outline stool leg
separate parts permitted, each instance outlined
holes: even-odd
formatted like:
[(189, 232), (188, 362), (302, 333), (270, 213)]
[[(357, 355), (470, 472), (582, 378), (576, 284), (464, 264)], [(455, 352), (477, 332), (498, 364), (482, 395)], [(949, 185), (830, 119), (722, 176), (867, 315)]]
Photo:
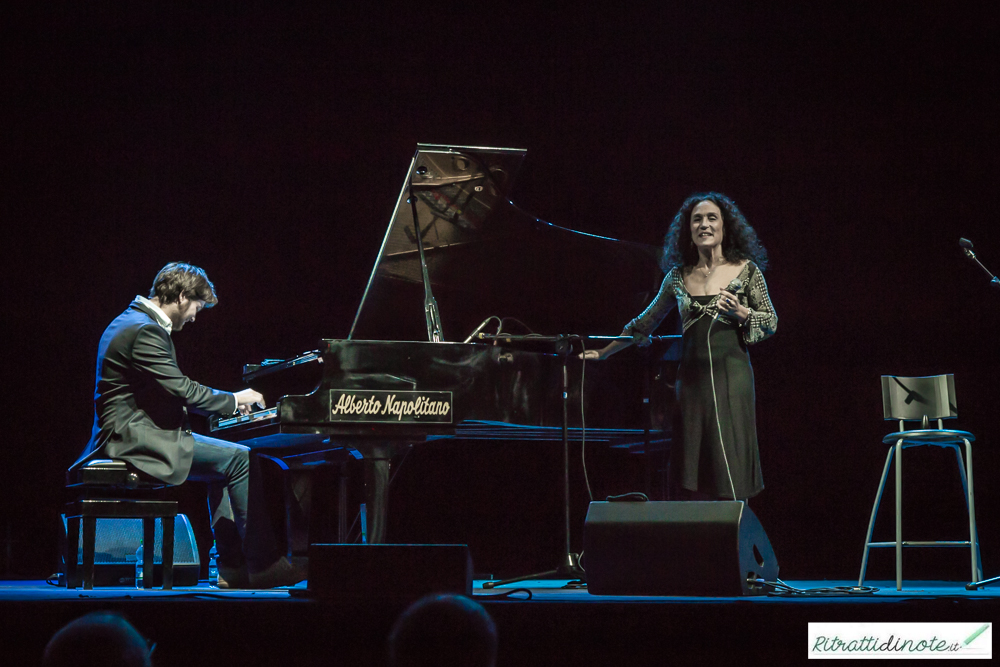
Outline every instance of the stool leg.
[(967, 500), (969, 516), (970, 536), (971, 558), (973, 581), (979, 581), (983, 578), (979, 554), (979, 547), (978, 536), (975, 519), (973, 484), (972, 451), (970, 440), (964, 439), (966, 454)]
[(92, 590), (94, 585), (96, 526), (97, 518), (93, 516), (85, 516), (82, 518), (83, 530), (83, 590)]
[(144, 569), (143, 584), (143, 589), (149, 589), (153, 587), (154, 579), (155, 532), (155, 518), (143, 518), (143, 534), (144, 556), (143, 571)]
[(173, 585), (174, 536), (174, 527), (175, 521), (173, 517), (168, 516), (160, 518), (162, 529), (162, 586), (163, 590), (171, 590)]
[(78, 580), (79, 573), (78, 568), (80, 529), (80, 524), (81, 520), (79, 516), (67, 516), (67, 547), (65, 557), (66, 588), (75, 588), (78, 584)]
[(901, 591), (902, 581), (902, 493), (901, 489), (902, 477), (901, 457), (903, 440), (899, 439), (895, 446), (896, 452), (895, 479), (896, 487), (895, 491), (896, 495), (896, 544), (895, 548), (896, 556), (896, 587), (897, 591)]
[(968, 500), (969, 494), (967, 476), (965, 468), (965, 463), (962, 457), (961, 448), (957, 445), (948, 445), (953, 451), (956, 457), (964, 499), (967, 505), (967, 512), (969, 508)]
[(864, 546), (862, 563), (858, 581), (858, 586), (862, 586), (865, 577), (870, 549), (870, 544), (877, 515), (894, 452), (894, 447), (889, 447), (882, 475), (880, 481), (875, 501), (873, 506)]
[[(970, 486), (971, 478), (971, 465), (967, 475), (966, 464), (962, 458), (961, 449), (956, 445), (951, 446), (955, 454), (970, 522), (970, 547), (973, 551), (972, 556), (972, 566), (974, 581), (982, 581), (981, 556), (978, 540), (978, 535), (974, 519), (974, 500)], [(966, 460), (971, 462), (971, 443), (962, 439), (966, 444)]]

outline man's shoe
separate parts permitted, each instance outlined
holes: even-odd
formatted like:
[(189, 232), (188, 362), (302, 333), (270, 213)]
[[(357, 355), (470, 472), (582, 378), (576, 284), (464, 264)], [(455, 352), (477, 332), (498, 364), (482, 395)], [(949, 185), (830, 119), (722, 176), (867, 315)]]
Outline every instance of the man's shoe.
[(218, 589), (239, 589), (248, 588), (250, 583), (249, 579), (249, 575), (245, 567), (235, 568), (227, 567), (220, 564), (218, 568)]
[(306, 568), (295, 565), (284, 555), (263, 571), (256, 573), (250, 573), (249, 578), (250, 588), (261, 589), (285, 586), (292, 586), (308, 578)]

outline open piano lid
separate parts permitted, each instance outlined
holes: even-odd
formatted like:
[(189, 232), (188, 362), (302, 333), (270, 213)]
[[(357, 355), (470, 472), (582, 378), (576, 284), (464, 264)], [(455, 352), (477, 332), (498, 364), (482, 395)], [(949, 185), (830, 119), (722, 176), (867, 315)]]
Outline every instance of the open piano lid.
[[(487, 317), (515, 318), (536, 333), (616, 333), (652, 299), (662, 277), (657, 264), (658, 248), (591, 235), (552, 225), (520, 210), (508, 197), (526, 150), (418, 144), (348, 339), (426, 340), (421, 267), (409, 197), (412, 178), (420, 232), (430, 280), (439, 307), (445, 341), (461, 341)], [(513, 333), (529, 333), (521, 325), (508, 321), (502, 330)], [(496, 326), (491, 324), (485, 331), (494, 333)]]

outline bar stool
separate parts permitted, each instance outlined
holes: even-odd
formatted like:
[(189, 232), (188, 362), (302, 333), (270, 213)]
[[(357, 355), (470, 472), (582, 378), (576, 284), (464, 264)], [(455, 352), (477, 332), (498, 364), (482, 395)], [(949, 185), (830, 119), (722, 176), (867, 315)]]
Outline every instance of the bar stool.
[(146, 482), (122, 460), (98, 459), (88, 462), (79, 468), (67, 472), (67, 488), (77, 496), (66, 505), (67, 532), (66, 573), (66, 588), (75, 588), (78, 584), (77, 565), (81, 523), (83, 531), (83, 590), (92, 590), (94, 584), (96, 525), (98, 518), (134, 518), (143, 520), (143, 543), (148, 546), (144, 550), (144, 588), (153, 588), (155, 522), (160, 518), (162, 529), (162, 589), (172, 589), (173, 578), (174, 524), (177, 513), (177, 501), (158, 499), (155, 495), (167, 485)]
[[(904, 547), (969, 547), (971, 554), (972, 581), (982, 580), (978, 536), (975, 519), (971, 444), (976, 438), (969, 432), (943, 429), (943, 420), (957, 418), (954, 375), (949, 374), (924, 377), (881, 376), (884, 420), (899, 420), (899, 431), (884, 436), (883, 443), (890, 445), (867, 531), (858, 585), (863, 586), (870, 548), (895, 547), (896, 591), (902, 590), (902, 552)], [(902, 453), (905, 447), (929, 445), (953, 449), (955, 454), (966, 500), (969, 524), (969, 541), (904, 541), (902, 537)], [(895, 542), (871, 542), (872, 534), (887, 477), (895, 456)], [(922, 428), (906, 431), (903, 424), (908, 421), (920, 421)], [(930, 428), (930, 419), (937, 419), (937, 428)], [(960, 445), (965, 447), (965, 461), (964, 466)]]

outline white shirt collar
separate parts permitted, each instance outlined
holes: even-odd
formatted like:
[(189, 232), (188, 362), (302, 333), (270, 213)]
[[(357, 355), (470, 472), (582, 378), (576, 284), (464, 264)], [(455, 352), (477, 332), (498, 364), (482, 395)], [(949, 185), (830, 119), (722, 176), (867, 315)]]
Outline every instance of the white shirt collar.
[(166, 330), (168, 334), (172, 333), (172, 323), (170, 319), (156, 303), (144, 297), (137, 295), (134, 300), (144, 305), (150, 309), (157, 323)]

